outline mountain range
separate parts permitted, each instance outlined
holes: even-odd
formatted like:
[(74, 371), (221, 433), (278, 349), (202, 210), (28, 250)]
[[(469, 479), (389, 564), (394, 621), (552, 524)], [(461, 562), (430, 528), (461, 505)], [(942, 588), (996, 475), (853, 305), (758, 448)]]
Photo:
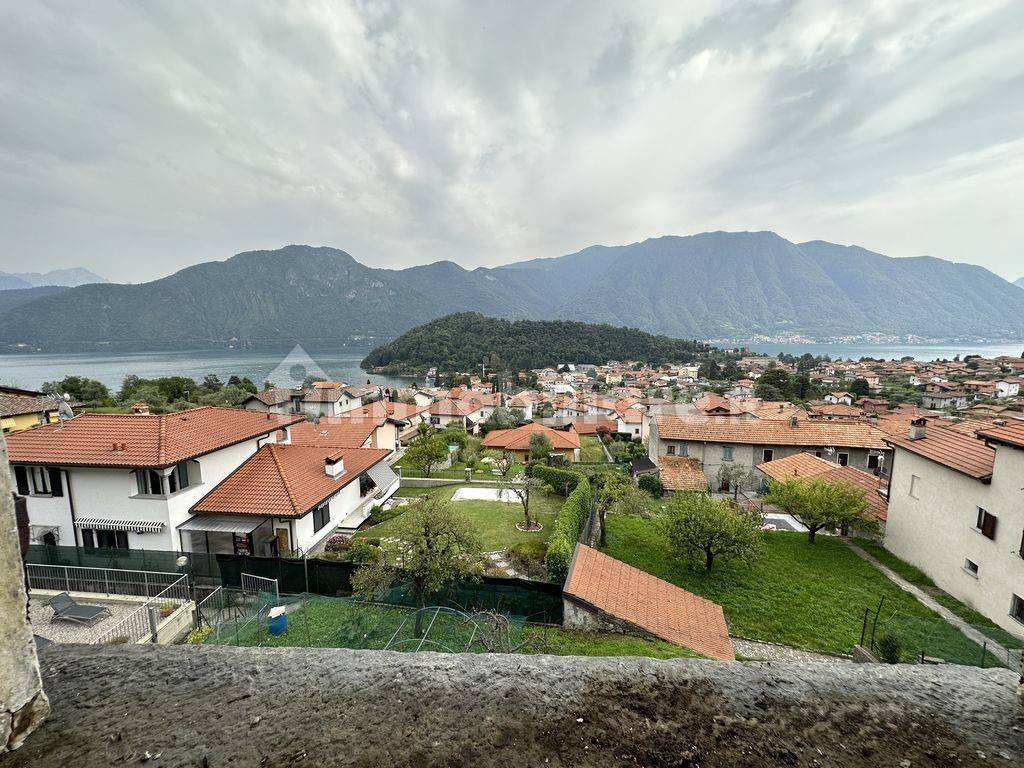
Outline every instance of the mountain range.
[(0, 290), (15, 290), (46, 286), (56, 286), (73, 287), (90, 283), (106, 283), (106, 279), (99, 276), (87, 269), (80, 267), (53, 270), (43, 273), (36, 272), (16, 273), (9, 273), (0, 271)]
[(795, 244), (772, 232), (713, 232), (684, 237), (666, 236), (624, 246), (593, 246), (569, 255), (468, 270), (448, 260), (399, 270), (370, 268), (337, 248), (292, 245), (276, 250), (241, 253), (226, 260), (195, 265), (158, 280), (140, 284), (89, 284), (11, 304), (0, 291), (0, 344), (55, 350), (114, 345), (139, 349), (152, 348), (326, 342), (360, 342), (389, 339), (439, 316), (468, 311), (510, 319), (568, 319), (630, 327), (679, 338), (728, 339), (791, 335), (819, 338), (876, 335), (933, 339), (1024, 340), (1024, 292), (982, 267), (927, 257), (893, 258), (861, 248), (816, 241)]

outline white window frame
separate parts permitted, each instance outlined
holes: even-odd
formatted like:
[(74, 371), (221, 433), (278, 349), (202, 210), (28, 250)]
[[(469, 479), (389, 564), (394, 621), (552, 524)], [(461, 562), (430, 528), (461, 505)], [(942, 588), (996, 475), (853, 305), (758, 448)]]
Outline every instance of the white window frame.
[(920, 491), (921, 477), (915, 474), (911, 474), (910, 483), (908, 492), (909, 496), (915, 499), (920, 499)]
[(965, 558), (963, 569), (968, 575), (976, 579), (979, 578), (980, 566), (975, 562), (968, 558)]

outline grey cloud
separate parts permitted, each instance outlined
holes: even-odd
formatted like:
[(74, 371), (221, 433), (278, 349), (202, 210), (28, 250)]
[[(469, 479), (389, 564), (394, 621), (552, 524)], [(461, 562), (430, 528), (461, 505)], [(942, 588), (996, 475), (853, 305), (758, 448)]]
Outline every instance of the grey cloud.
[(554, 3), (354, 3), (322, 2), (26, 3), (0, 2), (0, 269), (86, 265), (114, 280), (147, 280), (195, 262), (293, 242), (334, 245), (373, 265), (395, 267), (447, 258), (471, 266), (566, 253), (589, 245), (716, 229), (773, 229), (794, 240), (819, 238), (859, 244), (894, 255), (928, 254), (981, 264), (1011, 279), (1024, 273), (1019, 251), (1024, 225), (1012, 212), (1024, 192), (1024, 5), (1015, 2), (847, 3), (820, 2)]

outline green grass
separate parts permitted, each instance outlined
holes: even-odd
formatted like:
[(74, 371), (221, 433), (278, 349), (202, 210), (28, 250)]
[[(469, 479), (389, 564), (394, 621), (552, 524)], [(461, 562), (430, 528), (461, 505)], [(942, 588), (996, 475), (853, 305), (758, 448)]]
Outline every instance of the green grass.
[(923, 589), (936, 589), (935, 584), (926, 574), (916, 567), (902, 560), (894, 555), (877, 543), (867, 539), (858, 538), (854, 540), (857, 545), (884, 565), (912, 584)]
[(599, 439), (594, 436), (582, 436), (580, 439), (581, 444), (580, 461), (587, 463), (595, 463), (606, 462), (607, 460), (603, 447)]
[(902, 638), (907, 659), (923, 649), (927, 654), (962, 663), (977, 663), (981, 648), (887, 579), (878, 569), (858, 557), (839, 539), (819, 536), (816, 545), (807, 544), (806, 535), (783, 532), (766, 533), (761, 554), (753, 566), (717, 562), (711, 574), (675, 559), (668, 550), (658, 519), (608, 516), (608, 554), (722, 605), (732, 633), (745, 637), (823, 652), (849, 653), (860, 637), (865, 608), (874, 610), (885, 595), (877, 636), (890, 629)]
[[(380, 649), (391, 643), (392, 650), (415, 651), (421, 642), (414, 634), (414, 613), (408, 608), (363, 604), (346, 599), (328, 598), (312, 598), (288, 615), (288, 629), (278, 637), (268, 634), (265, 619), (240, 624), (238, 633), (228, 629), (207, 639), (208, 644), (273, 647), (330, 647), (360, 649)], [(513, 619), (505, 645), (481, 642), (481, 627), (456, 614), (441, 612), (435, 617), (429, 612), (423, 617), (430, 628), (423, 650), (481, 653), (493, 649), (528, 654), (540, 654), (590, 656), (641, 656), (663, 659), (700, 656), (693, 651), (660, 641), (608, 633), (588, 633), (547, 626), (527, 625)]]
[(924, 590), (939, 603), (956, 615), (1005, 647), (1014, 648), (1024, 647), (1024, 640), (1004, 630), (984, 615), (937, 587), (931, 579), (916, 567), (902, 560), (877, 543), (863, 539), (857, 539), (856, 544), (906, 580)]
[[(455, 508), (469, 519), (477, 530), (484, 551), (504, 550), (517, 543), (527, 541), (547, 541), (552, 533), (555, 514), (564, 502), (563, 496), (551, 494), (531, 498), (531, 516), (541, 522), (543, 530), (535, 532), (525, 532), (517, 530), (515, 524), (524, 521), (522, 506), (518, 503), (509, 503), (480, 500), (466, 500), (453, 502)], [(457, 488), (466, 486), (449, 485), (436, 488), (401, 488), (397, 495), (411, 497), (438, 496), (450, 499)], [(380, 538), (396, 535), (402, 516), (398, 517), (359, 532), (356, 536)]]
[(526, 627), (526, 636), (535, 638), (536, 645), (525, 651), (529, 653), (542, 653), (563, 656), (640, 656), (660, 659), (683, 658), (702, 658), (699, 653), (661, 640), (656, 641), (638, 637), (608, 633), (593, 633), (550, 627)]

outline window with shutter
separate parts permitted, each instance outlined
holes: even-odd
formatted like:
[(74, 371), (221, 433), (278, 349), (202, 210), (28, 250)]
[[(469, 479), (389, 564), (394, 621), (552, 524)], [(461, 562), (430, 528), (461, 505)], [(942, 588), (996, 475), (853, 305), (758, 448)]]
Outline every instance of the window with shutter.
[(59, 468), (50, 467), (52, 468), (48, 468), (51, 493), (53, 497), (63, 497), (63, 489), (61, 472)]
[(14, 470), (17, 492), (20, 496), (26, 496), (30, 494), (27, 468), (23, 466), (16, 466)]
[(997, 526), (997, 517), (986, 510), (979, 507), (976, 527), (985, 537), (994, 540)]

